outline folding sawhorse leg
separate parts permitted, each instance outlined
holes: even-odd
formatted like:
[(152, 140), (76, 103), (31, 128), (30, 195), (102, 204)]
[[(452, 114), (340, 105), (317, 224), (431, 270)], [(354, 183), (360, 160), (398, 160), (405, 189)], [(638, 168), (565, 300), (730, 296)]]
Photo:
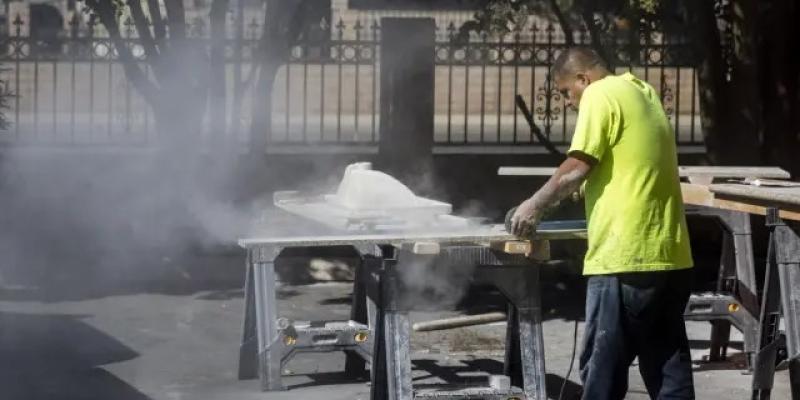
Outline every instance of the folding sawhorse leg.
[(724, 229), (722, 251), (715, 292), (692, 295), (686, 308), (685, 320), (710, 321), (712, 325), (709, 361), (722, 361), (725, 357), (730, 335), (730, 328), (733, 322), (744, 336), (744, 350), (748, 357), (748, 366), (752, 367), (754, 354), (757, 348), (757, 342), (759, 303), (754, 258), (750, 217), (749, 213), (699, 206), (687, 207), (687, 215), (696, 215), (716, 218)]
[(278, 247), (258, 247), (249, 251), (245, 287), (245, 313), (242, 345), (240, 349), (239, 379), (259, 377), (263, 391), (284, 390), (281, 374), (283, 367), (294, 355), (304, 352), (320, 352), (343, 351), (347, 354), (345, 371), (348, 375), (360, 377), (364, 375), (366, 364), (370, 362), (373, 338), (370, 314), (374, 314), (375, 307), (370, 305), (362, 278), (365, 264), (375, 264), (376, 256), (364, 256), (364, 263), (357, 268), (357, 275), (354, 286), (351, 320), (343, 321), (292, 322), (284, 318), (279, 319), (277, 311), (275, 261), (283, 249)]
[(262, 391), (284, 390), (281, 380), (281, 349), (277, 342), (279, 338), (277, 320), (275, 261), (282, 249), (278, 248), (256, 249), (249, 252), (247, 258), (245, 288), (245, 313), (243, 327), (243, 339), (240, 347), (239, 370), (239, 379), (249, 379), (259, 375)]
[[(509, 316), (511, 322), (508, 327), (505, 371), (512, 381), (512, 388), (508, 390), (481, 389), (481, 398), (496, 399), (518, 398), (529, 400), (546, 400), (544, 348), (541, 321), (541, 312), (538, 267), (523, 257), (499, 253), (482, 246), (455, 246), (451, 248), (442, 248), (441, 261), (464, 266), (480, 264), (474, 272), (474, 281), (492, 283), (505, 295), (513, 311)], [(409, 312), (411, 308), (407, 302), (398, 257), (386, 257), (379, 280), (380, 288), (373, 358), (374, 375), (372, 379), (371, 400), (409, 400), (428, 397), (414, 391), (412, 384), (412, 374), (410, 352), (410, 329)], [(468, 392), (456, 392), (431, 394), (431, 398), (452, 399), (468, 398)]]
[[(774, 374), (779, 351), (785, 346), (787, 351), (792, 400), (800, 400), (800, 316), (800, 236), (796, 227), (789, 226), (779, 216), (779, 210), (768, 207), (766, 219), (770, 234), (767, 264), (761, 309), (759, 347), (753, 367), (752, 400), (766, 400), (770, 398), (774, 380)], [(781, 315), (785, 324), (785, 335), (779, 331)]]

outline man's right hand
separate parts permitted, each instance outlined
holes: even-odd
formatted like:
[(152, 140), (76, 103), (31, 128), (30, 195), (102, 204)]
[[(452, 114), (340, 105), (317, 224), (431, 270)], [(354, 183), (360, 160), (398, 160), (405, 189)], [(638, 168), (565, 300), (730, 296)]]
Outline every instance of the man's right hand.
[(511, 233), (519, 237), (528, 237), (532, 235), (541, 219), (544, 211), (536, 207), (535, 203), (531, 197), (520, 204), (511, 218)]
[(575, 191), (571, 194), (571, 198), (573, 202), (579, 202), (583, 199), (585, 198), (585, 184), (582, 184), (579, 189)]

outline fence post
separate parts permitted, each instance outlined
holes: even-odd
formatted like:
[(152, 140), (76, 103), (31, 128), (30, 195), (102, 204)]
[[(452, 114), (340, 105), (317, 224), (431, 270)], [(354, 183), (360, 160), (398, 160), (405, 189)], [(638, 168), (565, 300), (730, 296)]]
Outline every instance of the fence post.
[(434, 68), (435, 46), (435, 21), (430, 18), (381, 18), (380, 78), (380, 131), (378, 163), (382, 169), (401, 175), (423, 172), (430, 168), (433, 144), (434, 114)]

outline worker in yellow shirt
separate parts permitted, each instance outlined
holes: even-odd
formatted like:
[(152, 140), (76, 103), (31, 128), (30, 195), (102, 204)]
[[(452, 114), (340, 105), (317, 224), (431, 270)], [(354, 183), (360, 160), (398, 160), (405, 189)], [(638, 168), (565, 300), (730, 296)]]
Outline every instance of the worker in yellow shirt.
[(678, 176), (675, 138), (657, 93), (651, 86), (629, 73), (613, 75), (595, 52), (586, 48), (571, 48), (561, 53), (552, 67), (551, 77), (569, 105), (578, 108), (578, 118), (568, 157), (549, 180), (530, 198), (520, 204), (511, 219), (512, 232), (524, 237), (533, 232), (545, 209), (576, 191), (584, 184), (588, 240), (583, 272), (588, 277), (586, 300), (586, 323), (580, 364), (584, 400), (624, 399), (628, 387), (628, 370), (635, 357), (639, 357), (639, 370), (652, 399), (694, 399), (691, 360), (683, 317), (693, 278), (693, 265)]

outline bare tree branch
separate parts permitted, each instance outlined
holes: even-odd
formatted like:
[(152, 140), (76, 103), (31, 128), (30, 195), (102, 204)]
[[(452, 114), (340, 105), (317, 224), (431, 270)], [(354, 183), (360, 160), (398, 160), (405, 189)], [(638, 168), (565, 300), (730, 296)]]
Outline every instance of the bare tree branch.
[(251, 149), (259, 153), (266, 144), (266, 139), (270, 125), (271, 111), (271, 96), (272, 86), (279, 66), (285, 62), (290, 46), (290, 40), (287, 34), (289, 21), (291, 21), (298, 6), (296, 0), (266, 0), (266, 8), (264, 18), (264, 29), (258, 45), (259, 56), (258, 61), (258, 76), (256, 84), (255, 101), (256, 107), (262, 108), (260, 112), (254, 113), (250, 129), (251, 135)]
[(212, 132), (216, 135), (215, 137), (221, 141), (224, 136), (225, 130), (226, 103), (225, 100), (225, 54), (226, 32), (226, 14), (228, 7), (229, 0), (213, 0), (210, 11), (211, 37), (210, 60), (210, 73), (207, 89), (210, 95)]
[(149, 104), (157, 105), (159, 101), (158, 88), (152, 81), (150, 81), (138, 65), (130, 49), (122, 38), (120, 32), (113, 3), (109, 0), (85, 0), (88, 7), (97, 15), (101, 22), (106, 28), (113, 43), (118, 53), (126, 74), (133, 84)]
[(573, 30), (569, 21), (566, 17), (564, 13), (561, 9), (556, 0), (547, 0), (553, 13), (556, 17), (564, 33), (567, 46), (571, 46), (575, 44)]
[(148, 10), (152, 19), (154, 35), (156, 40), (163, 40), (166, 36), (166, 26), (163, 18), (161, 12), (160, 6), (158, 0), (148, 0)]
[(611, 59), (602, 43), (602, 34), (595, 21), (593, 12), (591, 8), (584, 5), (582, 8), (581, 17), (590, 34), (590, 45), (601, 58), (607, 68), (613, 71), (614, 66)]
[(186, 38), (186, 27), (185, 12), (183, 2), (183, 0), (164, 0), (166, 12), (167, 22), (169, 29), (170, 38), (181, 40)]
[(260, 41), (260, 46), (262, 50), (269, 50), (274, 55), (279, 55), (289, 50), (302, 36), (308, 23), (307, 17), (313, 8), (318, 5), (319, 0), (267, 0), (267, 9), (265, 15), (265, 28)]
[(148, 60), (154, 65), (159, 55), (160, 55), (148, 25), (147, 18), (143, 12), (142, 5), (139, 0), (128, 0), (127, 3), (131, 11), (132, 18)]
[(224, 41), (226, 37), (226, 15), (229, 3), (229, 0), (213, 0), (209, 14), (210, 19), (212, 39)]

